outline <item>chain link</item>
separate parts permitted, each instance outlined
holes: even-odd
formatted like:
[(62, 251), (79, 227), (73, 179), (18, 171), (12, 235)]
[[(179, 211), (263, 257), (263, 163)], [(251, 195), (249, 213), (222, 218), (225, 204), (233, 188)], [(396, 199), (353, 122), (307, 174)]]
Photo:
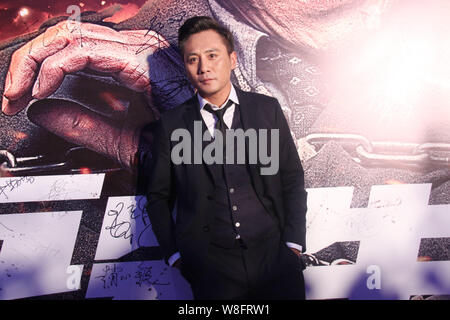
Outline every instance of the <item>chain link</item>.
[(388, 142), (378, 141), (372, 142), (364, 136), (355, 134), (321, 133), (308, 134), (303, 141), (314, 147), (316, 153), (324, 145), (332, 140), (341, 146), (352, 156), (354, 161), (363, 165), (372, 166), (402, 166), (450, 168), (450, 143), (426, 143)]
[[(355, 162), (368, 166), (401, 166), (450, 168), (450, 143), (416, 143), (371, 141), (362, 135), (338, 133), (312, 133), (301, 139), (303, 143), (313, 148), (316, 154), (326, 143), (333, 141), (337, 143), (350, 154)], [(39, 155), (28, 157), (16, 157), (10, 152), (6, 150), (0, 150), (0, 171), (15, 175), (58, 172), (79, 173), (85, 173), (87, 168), (90, 172), (105, 172), (122, 170), (122, 168), (100, 159), (98, 155), (94, 157), (97, 162), (93, 161), (88, 162), (85, 160), (91, 158), (94, 152), (82, 147), (74, 147), (65, 152), (64, 156), (59, 161), (47, 156)], [(100, 163), (105, 168), (99, 168)]]
[(21, 175), (45, 173), (46, 174), (55, 172), (60, 173), (101, 173), (121, 170), (123, 169), (102, 159), (99, 159), (99, 155), (95, 154), (95, 159), (98, 161), (92, 161), (93, 152), (83, 147), (75, 147), (66, 151), (62, 158), (58, 159), (54, 157), (39, 155), (27, 157), (16, 157), (10, 152), (6, 150), (0, 150), (0, 173), (5, 174), (10, 174), (16, 176)]
[(315, 254), (309, 253), (302, 253), (301, 258), (304, 263), (307, 267), (324, 266), (343, 265), (348, 265), (355, 264), (355, 262), (345, 258), (337, 258), (333, 260), (330, 262), (319, 259)]

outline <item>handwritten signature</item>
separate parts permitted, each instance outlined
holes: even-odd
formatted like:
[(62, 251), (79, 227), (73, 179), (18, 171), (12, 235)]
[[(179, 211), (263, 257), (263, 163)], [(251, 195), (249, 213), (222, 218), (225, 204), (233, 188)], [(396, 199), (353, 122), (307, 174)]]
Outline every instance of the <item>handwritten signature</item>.
[[(155, 277), (152, 273), (152, 266), (145, 266), (143, 261), (138, 265), (138, 269), (135, 273), (136, 283), (140, 288), (144, 282), (145, 283), (151, 287), (153, 285), (170, 285), (170, 283), (168, 282), (161, 282), (159, 278)], [(159, 276), (163, 276), (166, 272), (168, 268), (164, 267), (162, 271), (160, 272)]]
[(113, 217), (113, 219), (110, 224), (105, 227), (105, 230), (110, 230), (110, 235), (114, 238), (119, 238), (130, 239), (130, 243), (132, 244), (135, 237), (132, 227), (136, 225), (136, 221), (139, 217), (142, 223), (145, 227), (139, 233), (138, 238), (138, 245), (142, 246), (141, 240), (144, 240), (143, 236), (147, 230), (151, 227), (150, 221), (148, 217), (145, 213), (145, 207), (146, 199), (143, 197), (138, 197), (136, 203), (132, 203), (127, 205), (123, 202), (118, 202), (114, 209), (110, 209), (107, 213), (108, 216)]
[[(160, 21), (157, 21), (159, 17), (163, 16), (160, 9), (158, 9), (155, 14), (149, 21), (149, 25), (148, 30), (145, 36), (147, 36), (150, 31), (153, 31), (159, 33), (165, 28), (165, 24)], [(177, 15), (172, 15), (165, 19), (167, 25), (171, 25), (176, 23), (178, 25), (182, 24), (181, 23), (185, 18), (187, 14), (187, 12), (186, 11), (182, 11)], [(137, 54), (145, 50), (150, 47), (149, 40), (140, 47), (138, 49), (136, 53)], [(160, 51), (160, 47), (159, 46), (157, 50), (153, 53), (156, 54)], [(165, 40), (169, 40), (171, 39), (167, 39)]]
[(18, 188), (23, 184), (21, 183), (27, 183), (31, 184), (34, 183), (35, 179), (36, 178), (32, 177), (26, 176), (28, 177), (13, 178), (9, 178), (4, 185), (0, 186), (0, 195), (1, 195), (7, 200), (9, 199), (8, 194), (8, 192), (12, 192), (14, 190)]
[[(170, 281), (162, 282), (157, 276), (156, 278), (153, 271), (152, 273), (152, 266), (146, 266), (144, 262), (142, 262), (137, 266), (137, 270), (134, 271), (134, 278), (133, 276), (133, 272), (129, 272), (125, 271), (123, 267), (116, 265), (118, 264), (107, 265), (102, 269), (103, 273), (95, 278), (98, 279), (103, 283), (103, 289), (117, 288), (122, 281), (126, 281), (130, 279), (136, 279), (135, 284), (140, 287), (144, 284), (150, 287), (154, 285), (170, 285)], [(166, 266), (159, 274), (159, 276), (164, 276), (168, 268)]]
[(65, 199), (68, 197), (68, 193), (66, 189), (67, 182), (63, 180), (58, 180), (54, 182), (50, 188), (48, 196), (48, 199), (55, 200), (61, 199)]
[(100, 276), (95, 277), (103, 282), (103, 287), (104, 289), (108, 289), (112, 287), (118, 287), (119, 281), (126, 280), (130, 278), (131, 278), (131, 274), (127, 273), (123, 273), (123, 268), (119, 266), (116, 266), (116, 264), (113, 264), (112, 268), (110, 265), (106, 265), (103, 269), (104, 274)]

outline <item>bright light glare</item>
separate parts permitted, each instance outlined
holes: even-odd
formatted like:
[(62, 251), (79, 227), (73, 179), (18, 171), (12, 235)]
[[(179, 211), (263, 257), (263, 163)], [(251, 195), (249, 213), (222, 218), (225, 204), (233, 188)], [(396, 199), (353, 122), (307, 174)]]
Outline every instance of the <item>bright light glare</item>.
[[(377, 109), (381, 113), (401, 112), (406, 117), (424, 99), (431, 86), (446, 87), (450, 84), (450, 42), (448, 36), (448, 28), (439, 28), (434, 21), (435, 15), (428, 14), (422, 17), (418, 11), (405, 23), (401, 21), (383, 26), (375, 33), (368, 37), (363, 47), (353, 46), (345, 54), (347, 59), (343, 62), (336, 61), (336, 71), (347, 80), (339, 82), (339, 89), (352, 94), (346, 96), (346, 98), (363, 98), (366, 107)], [(345, 103), (351, 103), (348, 99)], [(435, 20), (439, 20), (437, 15)]]
[(417, 103), (423, 92), (426, 82), (435, 66), (433, 65), (436, 57), (432, 44), (425, 39), (410, 37), (405, 38), (400, 41), (383, 41), (377, 45), (378, 49), (373, 51), (377, 56), (369, 57), (369, 61), (378, 63), (373, 66), (371, 77), (376, 81), (372, 81), (372, 89), (375, 94), (372, 106), (380, 111), (401, 112), (405, 117), (409, 114)]
[[(327, 117), (333, 117), (339, 125), (346, 125), (345, 130), (360, 132), (375, 139), (395, 139), (405, 141), (426, 141), (443, 139), (440, 130), (448, 131), (450, 115), (450, 31), (450, 25), (443, 9), (438, 6), (433, 6), (428, 2), (415, 2), (416, 6), (408, 11), (407, 0), (399, 9), (381, 23), (378, 29), (369, 33), (355, 31), (354, 36), (339, 53), (337, 58), (332, 60), (330, 64), (332, 100), (333, 111), (328, 111)], [(441, 5), (450, 8), (450, 4), (444, 1)]]
[(28, 8), (22, 8), (21, 10), (20, 8), (19, 14), (21, 17), (25, 17), (29, 15), (29, 11)]

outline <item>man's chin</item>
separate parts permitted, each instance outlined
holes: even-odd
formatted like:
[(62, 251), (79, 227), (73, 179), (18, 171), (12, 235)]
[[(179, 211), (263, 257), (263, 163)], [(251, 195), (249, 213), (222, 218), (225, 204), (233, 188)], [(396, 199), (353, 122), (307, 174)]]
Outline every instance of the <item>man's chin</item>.
[(217, 91), (217, 90), (210, 89), (206, 88), (207, 89), (203, 88), (197, 88), (197, 89), (199, 93), (202, 97), (207, 98), (214, 95)]

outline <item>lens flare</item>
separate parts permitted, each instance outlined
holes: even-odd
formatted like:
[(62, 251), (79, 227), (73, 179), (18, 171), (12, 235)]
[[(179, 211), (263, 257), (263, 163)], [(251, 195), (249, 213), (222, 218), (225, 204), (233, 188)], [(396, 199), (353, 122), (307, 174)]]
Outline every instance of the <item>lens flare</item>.
[(29, 9), (27, 8), (21, 8), (19, 12), (19, 15), (24, 18), (28, 16), (30, 13)]

